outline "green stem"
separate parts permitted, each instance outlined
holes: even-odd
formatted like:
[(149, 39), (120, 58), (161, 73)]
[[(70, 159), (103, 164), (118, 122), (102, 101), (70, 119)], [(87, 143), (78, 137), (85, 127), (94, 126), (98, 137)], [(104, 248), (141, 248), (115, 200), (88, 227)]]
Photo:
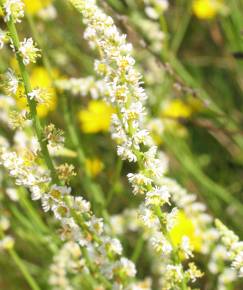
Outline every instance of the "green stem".
[(116, 192), (116, 184), (120, 177), (121, 172), (123, 165), (123, 161), (119, 158), (117, 162), (115, 173), (112, 181), (113, 185), (108, 193), (107, 198), (106, 206), (108, 206), (112, 200), (115, 192)]
[(49, 231), (48, 227), (46, 226), (34, 209), (26, 196), (26, 192), (25, 188), (21, 187), (20, 187), (18, 191), (18, 195), (19, 197), (20, 203), (27, 212), (28, 212), (30, 217), (32, 221), (34, 221), (36, 225), (42, 233), (48, 233)]
[[(15, 263), (18, 267), (20, 271), (23, 275), (25, 279), (29, 285), (32, 290), (41, 290), (38, 285), (33, 278), (29, 272), (28, 269), (23, 262), (14, 249), (13, 248), (7, 250), (9, 254)], [(4, 238), (4, 233), (0, 228), (0, 237), (1, 239)]]
[(8, 251), (11, 257), (14, 261), (18, 267), (28, 283), (31, 288), (31, 289), (36, 290), (40, 290), (39, 286), (37, 284), (29, 272), (27, 268), (18, 255), (15, 251), (15, 250), (12, 249), (8, 250)]
[[(90, 269), (92, 276), (90, 275), (92, 278), (95, 276), (99, 279), (98, 280), (106, 286), (106, 289), (111, 289), (112, 287), (111, 283), (105, 278), (101, 275), (99, 273), (95, 268), (94, 264), (90, 259), (86, 248), (81, 248), (82, 254), (86, 260), (89, 269)], [(93, 283), (96, 283), (94, 279), (93, 278)]]
[(141, 234), (136, 243), (134, 251), (132, 255), (131, 259), (136, 265), (136, 263), (140, 256), (142, 252), (144, 245), (145, 242), (144, 239), (143, 235)]
[[(23, 62), (23, 59), (19, 52), (20, 44), (17, 31), (12, 17), (10, 19), (7, 23), (8, 30), (9, 30), (14, 47), (15, 47), (16, 55), (25, 90), (27, 100), (29, 105), (30, 113), (33, 123), (36, 134), (39, 142), (44, 159), (51, 173), (52, 181), (57, 184), (61, 184), (57, 176), (55, 168), (51, 158), (47, 147), (47, 143), (43, 137), (43, 131), (41, 123), (39, 118), (37, 114), (37, 107), (36, 109), (37, 104), (35, 100), (30, 99), (28, 95), (31, 91), (31, 87), (29, 75)], [(20, 267), (21, 271), (32, 286), (32, 290), (41, 290), (34, 285), (33, 281), (26, 271), (26, 269), (14, 251), (11, 250), (10, 253), (13, 258), (18, 266)], [(106, 285), (107, 289), (111, 289), (112, 285), (102, 274), (98, 273), (96, 275), (100, 281)], [(93, 266), (86, 251), (85, 257), (88, 264), (91, 268), (92, 271)], [(44, 57), (44, 60), (50, 74), (51, 74), (51, 68), (47, 58)], [(80, 160), (84, 161), (85, 157), (82, 153), (81, 149), (79, 147), (79, 156)], [(0, 3), (3, 4), (3, 0), (0, 0)], [(73, 216), (75, 217), (76, 213), (74, 211)], [(74, 131), (72, 131), (74, 137), (75, 136)], [(34, 27), (33, 24), (32, 22), (32, 27)]]
[[(155, 211), (159, 219), (162, 232), (166, 238), (169, 242), (172, 247), (172, 259), (175, 264), (178, 265), (182, 264), (180, 256), (178, 247), (173, 242), (169, 232), (168, 231), (165, 226), (164, 219), (165, 221), (163, 213), (160, 207), (156, 205), (155, 210)], [(183, 278), (181, 284), (182, 290), (186, 290), (188, 289), (187, 284), (187, 280), (184, 274), (183, 273)]]
[[(160, 207), (161, 206), (155, 206), (153, 210), (159, 219), (160, 225), (160, 229), (161, 231), (172, 247), (172, 253), (171, 257), (173, 261), (176, 265), (182, 265), (182, 262), (179, 254), (179, 250), (173, 242), (169, 233), (165, 225), (165, 220), (164, 215)], [(146, 170), (144, 163), (142, 159), (141, 154), (138, 150), (135, 149), (133, 145), (132, 144), (132, 149), (137, 158), (137, 161), (140, 172)], [(187, 280), (184, 274), (183, 273), (183, 278), (181, 284), (181, 288), (182, 290), (186, 290), (188, 289), (187, 284)], [(133, 131), (132, 125), (130, 121), (128, 121), (128, 127), (127, 134), (132, 137)], [(117, 105), (118, 118), (119, 116), (120, 120), (123, 125), (123, 120), (121, 114), (119, 113), (119, 109)], [(147, 188), (148, 192), (150, 189), (151, 191), (152, 185), (148, 185)]]
[(64, 117), (68, 132), (72, 143), (77, 153), (78, 161), (84, 173), (83, 185), (85, 190), (89, 195), (94, 204), (97, 208), (99, 211), (99, 207), (104, 208), (105, 200), (104, 196), (100, 188), (95, 184), (92, 181), (90, 174), (86, 168), (86, 157), (79, 140), (78, 134), (74, 125), (73, 126), (73, 121), (70, 113), (69, 106), (67, 99), (65, 95), (62, 95), (61, 98), (62, 107), (64, 115)]
[(59, 183), (59, 181), (56, 173), (55, 168), (49, 153), (47, 146), (47, 140), (46, 142), (43, 135), (43, 131), (42, 127), (41, 122), (37, 114), (37, 104), (35, 100), (29, 98), (29, 93), (31, 93), (31, 88), (30, 79), (26, 68), (23, 62), (23, 59), (19, 52), (20, 44), (17, 31), (13, 20), (11, 16), (10, 19), (7, 23), (7, 26), (11, 36), (12, 41), (16, 51), (16, 56), (18, 63), (23, 82), (26, 96), (28, 103), (30, 111), (31, 119), (32, 119), (34, 128), (40, 145), (42, 154), (44, 159), (47, 166), (50, 171), (52, 179), (55, 183)]
[(66, 95), (59, 92), (56, 86), (55, 87), (55, 82), (49, 58), (45, 51), (46, 51), (43, 42), (38, 33), (35, 27), (35, 24), (31, 15), (26, 14), (29, 24), (36, 42), (41, 49), (42, 53), (43, 62), (48, 74), (52, 81), (53, 86), (57, 93), (60, 93), (61, 104), (62, 109), (64, 116), (65, 123), (67, 127), (68, 132), (71, 141), (77, 153), (77, 157), (79, 164), (83, 170), (84, 174), (83, 185), (85, 190), (90, 196), (94, 203), (98, 210), (100, 206), (105, 213), (104, 218), (107, 219), (108, 214), (104, 208), (105, 200), (104, 194), (98, 186), (93, 183), (90, 174), (86, 168), (86, 157), (83, 148), (79, 139), (77, 131), (73, 121), (70, 106)]
[(178, 30), (175, 34), (172, 41), (171, 48), (175, 55), (176, 55), (179, 49), (183, 39), (185, 35), (189, 24), (191, 19), (192, 14), (191, 9), (191, 1), (186, 0), (187, 3), (185, 4), (187, 5), (186, 10), (183, 17), (180, 21), (179, 29)]

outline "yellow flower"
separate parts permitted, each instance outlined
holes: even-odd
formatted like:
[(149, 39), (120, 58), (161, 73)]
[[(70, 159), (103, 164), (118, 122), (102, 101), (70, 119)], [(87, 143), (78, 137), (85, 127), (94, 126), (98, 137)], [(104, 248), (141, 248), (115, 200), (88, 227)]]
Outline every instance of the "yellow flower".
[(179, 99), (175, 99), (166, 104), (162, 112), (162, 116), (170, 118), (188, 118), (192, 115), (193, 111), (191, 107), (192, 106), (190, 106)]
[(114, 112), (114, 109), (110, 106), (105, 103), (106, 102), (93, 100), (89, 102), (88, 107), (87, 109), (84, 109), (79, 112), (79, 118), (81, 129), (84, 133), (90, 133), (107, 132), (109, 129), (111, 120), (111, 116)]
[[(38, 104), (37, 107), (37, 113), (39, 117), (43, 117), (47, 116), (48, 113), (55, 110), (57, 103), (57, 96), (56, 96), (54, 88), (52, 88), (52, 81), (47, 72), (43, 67), (34, 67), (32, 71), (30, 78), (32, 88), (39, 87), (46, 89), (50, 97), (47, 102), (47, 104)], [(24, 89), (22, 85), (20, 85), (17, 92), (16, 97), (17, 105), (18, 105), (20, 109), (26, 109), (27, 107), (27, 101), (25, 96), (24, 95)]]
[(175, 225), (172, 229), (170, 233), (171, 237), (173, 243), (177, 246), (181, 243), (183, 236), (187, 236), (190, 240), (190, 243), (193, 248), (193, 250), (199, 252), (202, 246), (202, 239), (196, 232), (195, 226), (193, 223), (186, 215), (183, 211), (179, 211), (177, 216)]
[(214, 17), (225, 8), (222, 2), (222, 0), (194, 0), (193, 3), (193, 11), (194, 13), (198, 18), (203, 20), (215, 18)]
[(92, 158), (94, 159), (87, 159), (86, 162), (86, 168), (91, 176), (94, 177), (96, 177), (101, 172), (104, 167), (104, 165), (101, 160), (97, 158)]
[(42, 9), (48, 6), (52, 1), (53, 0), (24, 0), (25, 6), (25, 10), (26, 8), (27, 13), (32, 14), (32, 15), (37, 13)]

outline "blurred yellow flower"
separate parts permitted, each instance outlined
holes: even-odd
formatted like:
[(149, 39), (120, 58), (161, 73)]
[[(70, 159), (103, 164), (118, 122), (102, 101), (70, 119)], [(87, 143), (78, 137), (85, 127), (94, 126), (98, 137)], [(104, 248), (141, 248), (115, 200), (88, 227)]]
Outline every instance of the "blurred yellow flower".
[(173, 243), (178, 246), (181, 243), (183, 236), (187, 236), (190, 240), (190, 243), (193, 248), (194, 251), (198, 251), (199, 252), (202, 246), (202, 239), (196, 232), (195, 226), (194, 225), (192, 221), (186, 215), (183, 211), (179, 211), (177, 216), (175, 225), (172, 229), (170, 233), (171, 237)]
[(82, 109), (79, 113), (79, 118), (81, 129), (84, 133), (90, 133), (107, 132), (109, 129), (111, 121), (111, 116), (114, 112), (114, 109), (103, 101), (102, 101), (93, 100), (89, 102), (88, 107), (87, 109)]
[[(42, 67), (34, 67), (32, 71), (30, 77), (31, 84), (32, 88), (39, 87), (43, 88), (47, 90), (50, 97), (48, 100), (47, 104), (38, 104), (37, 107), (37, 112), (39, 117), (43, 117), (47, 116), (48, 113), (55, 110), (57, 103), (57, 96), (56, 96), (54, 88), (52, 88), (52, 81), (47, 71)], [(16, 96), (17, 105), (18, 105), (20, 109), (26, 109), (27, 107), (27, 101), (25, 96), (24, 95), (24, 90), (23, 86), (19, 86)]]
[(97, 158), (92, 158), (94, 159), (87, 159), (86, 162), (86, 168), (91, 176), (94, 177), (95, 177), (101, 172), (104, 167), (104, 165), (101, 160)]
[(225, 8), (222, 2), (224, 1), (222, 0), (194, 0), (193, 3), (193, 11), (194, 13), (198, 18), (203, 20), (215, 18), (214, 17)]
[(192, 115), (193, 111), (191, 107), (192, 106), (190, 106), (179, 99), (176, 99), (171, 101), (166, 104), (162, 111), (162, 115), (163, 117), (174, 118), (188, 118)]
[(48, 6), (52, 1), (53, 0), (24, 0), (25, 6), (25, 10), (26, 8), (27, 13), (32, 14), (32, 15), (37, 13), (42, 9)]

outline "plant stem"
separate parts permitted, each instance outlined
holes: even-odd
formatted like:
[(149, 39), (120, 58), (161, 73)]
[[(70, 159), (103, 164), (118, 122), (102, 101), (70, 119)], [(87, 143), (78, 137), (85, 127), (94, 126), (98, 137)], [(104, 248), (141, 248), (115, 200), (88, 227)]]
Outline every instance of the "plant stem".
[[(20, 271), (23, 275), (25, 279), (29, 285), (32, 290), (41, 290), (38, 285), (33, 278), (29, 272), (28, 269), (16, 252), (13, 248), (11, 249), (12, 248), (6, 250), (8, 251), (8, 252), (11, 257), (15, 263), (18, 267)], [(0, 237), (1, 239), (4, 238), (4, 233), (0, 228)]]
[(136, 243), (135, 248), (132, 255), (131, 259), (135, 264), (139, 258), (141, 253), (143, 249), (144, 243), (145, 243), (144, 238), (142, 234), (142, 232)]
[(84, 188), (86, 192), (89, 196), (97, 210), (100, 210), (101, 206), (101, 213), (105, 210), (104, 218), (107, 219), (108, 213), (104, 208), (105, 198), (101, 188), (92, 182), (92, 179), (87, 169), (85, 163), (87, 159), (84, 152), (83, 147), (80, 142), (76, 128), (73, 121), (70, 106), (67, 97), (64, 93), (60, 93), (56, 87), (51, 65), (42, 40), (39, 36), (34, 24), (32, 16), (28, 14), (26, 14), (29, 24), (36, 42), (41, 49), (42, 53), (43, 63), (46, 69), (48, 74), (52, 81), (53, 86), (56, 91), (60, 96), (62, 110), (64, 115), (64, 119), (68, 132), (71, 141), (77, 153), (77, 157), (79, 164), (83, 170), (84, 175), (83, 184)]
[[(35, 100), (29, 98), (29, 94), (31, 91), (31, 87), (29, 75), (23, 62), (23, 59), (19, 52), (20, 44), (18, 35), (12, 16), (8, 22), (7, 20), (7, 26), (10, 33), (13, 44), (16, 52), (16, 56), (23, 81), (25, 92), (29, 107), (30, 111), (31, 118), (33, 122), (34, 127), (41, 149), (42, 154), (46, 164), (49, 169), (51, 173), (52, 181), (53, 183), (60, 184), (60, 181), (58, 177), (53, 163), (47, 147), (47, 141), (44, 139), (42, 126), (39, 118), (37, 114), (37, 107), (36, 109), (37, 104)], [(102, 282), (108, 286), (110, 283), (106, 278), (99, 274), (99, 278)], [(11, 255), (20, 266), (21, 266), (18, 258), (11, 250)], [(47, 66), (51, 72), (49, 64), (47, 58), (45, 58)], [(25, 269), (22, 267), (21, 269), (24, 275), (26, 275)], [(38, 288), (33, 288), (33, 290), (41, 290)], [(3, 4), (3, 0), (0, 0), (0, 3)]]
[(116, 184), (119, 179), (123, 165), (123, 161), (119, 158), (117, 161), (117, 163), (114, 176), (112, 181), (113, 185), (110, 190), (107, 195), (107, 199), (106, 206), (108, 206), (112, 200), (115, 192), (116, 190)]
[[(169, 242), (172, 247), (172, 259), (175, 265), (182, 265), (182, 264), (178, 248), (173, 242), (169, 232), (168, 231), (165, 227), (164, 220), (164, 216), (162, 211), (160, 207), (158, 206), (155, 207), (155, 212), (156, 212), (159, 219), (160, 224), (162, 232), (166, 238)], [(186, 290), (188, 289), (187, 285), (187, 281), (185, 276), (183, 272), (183, 278), (181, 282), (181, 288), (182, 290)]]
[(28, 103), (31, 117), (36, 134), (40, 145), (42, 154), (44, 159), (47, 166), (50, 171), (52, 179), (56, 184), (60, 183), (58, 179), (54, 165), (49, 153), (47, 146), (47, 142), (44, 138), (43, 135), (43, 131), (42, 127), (41, 122), (37, 114), (37, 104), (35, 100), (29, 98), (29, 93), (31, 93), (31, 88), (30, 79), (26, 68), (23, 62), (23, 59), (19, 52), (20, 44), (17, 31), (13, 20), (11, 16), (8, 22), (7, 20), (7, 26), (10, 33), (13, 44), (16, 52), (16, 56), (18, 63), (23, 82), (26, 96)]
[(22, 261), (18, 255), (15, 251), (14, 249), (13, 249), (8, 250), (8, 251), (10, 255), (18, 267), (28, 283), (31, 288), (31, 289), (36, 290), (40, 290), (39, 286), (37, 284), (29, 272), (27, 268)]

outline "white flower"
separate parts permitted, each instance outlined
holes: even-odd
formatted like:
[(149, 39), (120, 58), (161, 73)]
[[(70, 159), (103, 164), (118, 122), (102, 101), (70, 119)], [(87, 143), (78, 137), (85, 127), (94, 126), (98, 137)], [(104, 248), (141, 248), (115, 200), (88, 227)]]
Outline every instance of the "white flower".
[(183, 236), (181, 242), (180, 246), (182, 251), (183, 251), (183, 255), (184, 254), (186, 259), (190, 259), (188, 258), (193, 257), (192, 250), (190, 243), (190, 241), (188, 237), (187, 236)]
[(130, 162), (136, 162), (137, 160), (137, 156), (132, 152), (127, 145), (128, 144), (124, 144), (122, 145), (118, 145), (117, 150), (117, 154), (122, 157), (122, 160), (128, 160)]
[(243, 251), (239, 252), (239, 254), (237, 254), (232, 263), (232, 267), (238, 270), (239, 272), (239, 276), (242, 277), (243, 277)]
[(42, 9), (38, 12), (38, 15), (42, 20), (47, 21), (56, 19), (57, 15), (57, 12), (54, 6), (52, 5), (48, 5), (48, 6)]
[(24, 3), (20, 0), (5, 0), (3, 7), (5, 11), (5, 14), (4, 19), (6, 22), (11, 20), (10, 19), (12, 18), (14, 22), (21, 22), (21, 18), (25, 17), (24, 16)]
[(71, 188), (66, 186), (59, 186), (55, 184), (53, 186), (52, 184), (50, 191), (49, 190), (49, 195), (52, 199), (56, 200), (60, 200), (64, 195), (69, 195), (71, 192)]
[(167, 265), (166, 272), (167, 275), (174, 277), (174, 282), (181, 282), (183, 278), (183, 273), (182, 266), (180, 265)]
[(140, 173), (135, 174), (131, 173), (127, 174), (129, 182), (132, 184), (133, 189), (133, 193), (136, 195), (137, 194), (144, 194), (146, 190), (146, 186), (149, 185), (151, 185), (152, 181), (152, 179)]
[(56, 218), (56, 219), (60, 220), (64, 218), (68, 218), (70, 214), (70, 213), (69, 209), (65, 203), (61, 202), (59, 203), (57, 203), (52, 206), (52, 210)]
[(159, 224), (159, 220), (157, 216), (155, 215), (153, 211), (149, 209), (142, 205), (140, 207), (140, 214), (139, 216), (146, 227), (147, 226), (149, 228), (153, 228), (158, 226)]
[(4, 45), (4, 44), (8, 39), (7, 32), (4, 31), (0, 29), (0, 49), (2, 49)]
[(122, 257), (119, 262), (116, 263), (114, 268), (116, 268), (117, 265), (123, 273), (128, 277), (134, 277), (136, 274), (136, 270), (135, 266), (133, 262), (124, 257)]
[(138, 131), (133, 134), (132, 139), (133, 139), (135, 144), (142, 144), (146, 145), (150, 146), (149, 145), (153, 144), (152, 138), (150, 136), (149, 131), (145, 129), (142, 129)]
[(12, 94), (15, 95), (17, 93), (19, 82), (13, 71), (11, 69), (7, 69), (9, 70), (6, 73), (6, 87), (7, 91), (11, 96)]
[(232, 267), (238, 271), (238, 275), (243, 278), (243, 242), (239, 242), (239, 237), (232, 231), (228, 229), (225, 225), (218, 220), (216, 220), (216, 226), (219, 231), (222, 238), (222, 243), (226, 246), (227, 252), (229, 258), (232, 262)]
[(74, 197), (74, 206), (73, 204), (74, 209), (78, 211), (79, 212), (84, 213), (89, 212), (91, 207), (90, 202), (83, 199), (82, 197), (78, 196), (79, 197)]
[(27, 65), (32, 62), (33, 63), (35, 63), (38, 56), (39, 58), (40, 54), (40, 49), (37, 48), (34, 43), (32, 38), (25, 38), (23, 42), (20, 42), (20, 44), (19, 51), (23, 59), (23, 62), (26, 66)]
[(169, 255), (172, 251), (173, 249), (171, 244), (169, 243), (161, 232), (157, 232), (151, 237), (151, 241), (152, 245), (156, 252), (161, 253), (165, 255)]
[(45, 102), (48, 106), (48, 101), (50, 97), (50, 95), (48, 91), (48, 90), (41, 88), (37, 88), (33, 90), (29, 93), (28, 94), (29, 99), (34, 100), (38, 103), (41, 104), (45, 104)]
[(16, 202), (17, 201), (19, 200), (18, 193), (16, 189), (14, 188), (7, 188), (6, 191), (6, 193), (11, 200)]
[(93, 216), (92, 217), (89, 223), (88, 224), (90, 228), (95, 234), (100, 235), (103, 233), (104, 227), (103, 219), (101, 218), (97, 218)]
[(160, 187), (156, 187), (151, 191), (149, 191), (146, 195), (145, 202), (146, 206), (162, 206), (167, 203), (168, 204), (170, 204), (169, 200), (170, 198), (170, 194), (167, 187), (166, 186), (162, 186)]
[(171, 211), (170, 213), (166, 214), (166, 227), (168, 231), (172, 229), (174, 226), (176, 222), (176, 219), (178, 214), (178, 210), (175, 206)]
[(106, 253), (121, 255), (122, 253), (122, 246), (119, 240), (115, 238), (113, 238), (105, 237), (102, 242), (102, 244), (100, 248), (101, 252), (101, 253), (105, 254)]
[(146, 4), (145, 11), (149, 18), (157, 20), (164, 11), (168, 9), (169, 5), (168, 0), (154, 0), (156, 1), (150, 0), (144, 0), (145, 4)]
[(145, 9), (145, 11), (148, 17), (152, 19), (156, 19), (155, 20), (159, 18), (159, 16), (157, 12), (153, 7), (149, 6), (148, 5)]
[(5, 236), (1, 241), (0, 239), (0, 250), (2, 249), (4, 250), (8, 250), (12, 249), (14, 245), (14, 241), (13, 237), (12, 237), (8, 235), (9, 236)]
[(5, 231), (9, 229), (10, 225), (10, 223), (8, 219), (6, 217), (2, 216), (0, 219), (0, 229), (1, 231)]
[(152, 179), (151, 179), (140, 173), (135, 174), (131, 173), (130, 173), (126, 176), (128, 176), (129, 182), (133, 183), (131, 184), (140, 185), (150, 185), (152, 183)]
[(37, 200), (41, 199), (42, 195), (42, 192), (39, 186), (38, 185), (34, 185), (36, 186), (31, 187), (31, 199), (33, 200)]

